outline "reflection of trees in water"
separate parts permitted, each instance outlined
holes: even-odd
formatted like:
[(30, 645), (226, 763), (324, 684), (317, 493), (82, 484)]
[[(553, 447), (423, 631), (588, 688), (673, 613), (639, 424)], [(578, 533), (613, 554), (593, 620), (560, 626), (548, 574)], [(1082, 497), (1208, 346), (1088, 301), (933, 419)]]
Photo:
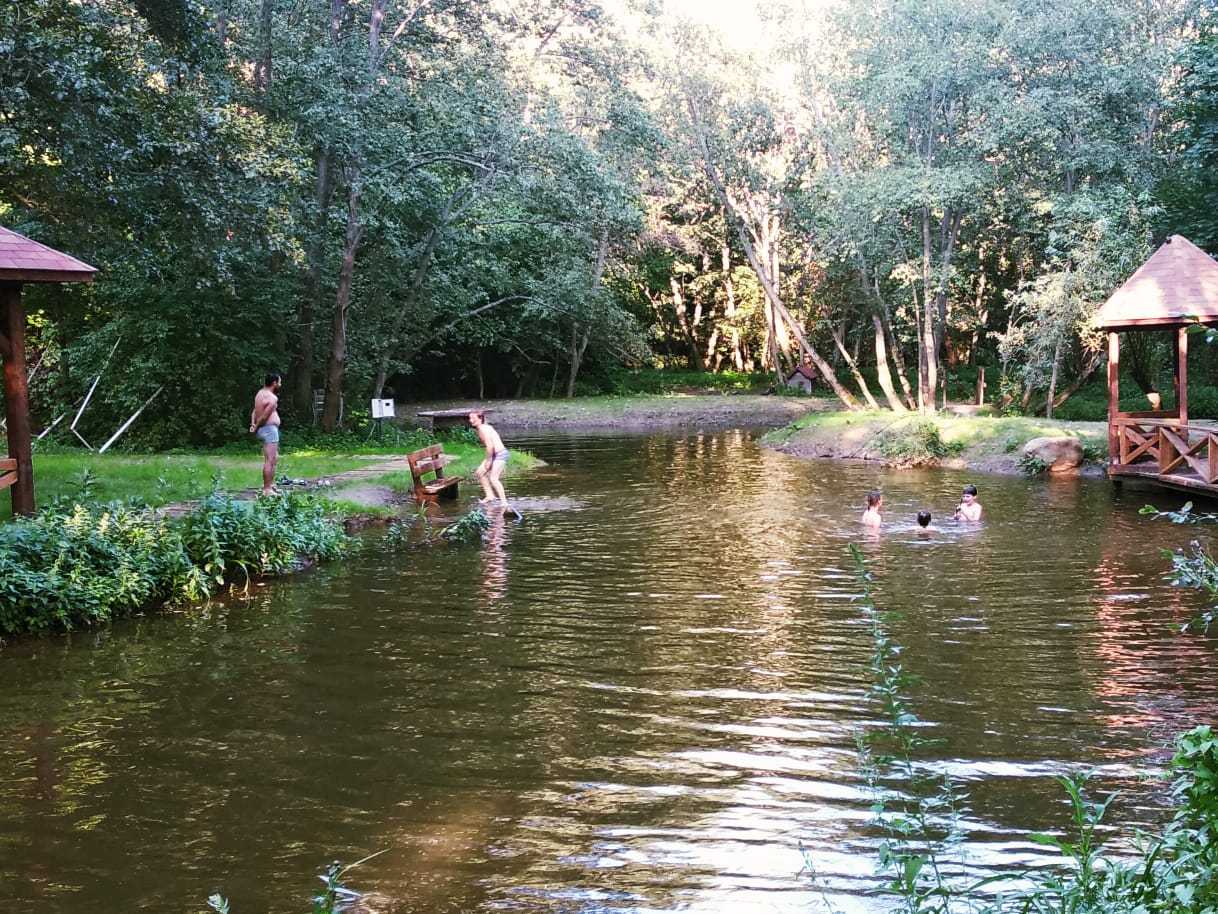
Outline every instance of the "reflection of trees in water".
[[(1152, 735), (1152, 741), (1164, 744), (1200, 719), (1211, 717), (1217, 696), (1210, 672), (1214, 664), (1214, 651), (1208, 639), (1179, 631), (1196, 613), (1196, 595), (1154, 580), (1152, 575), (1130, 569), (1129, 543), (1122, 540), (1109, 540), (1095, 571), (1095, 607), (1098, 626), (1092, 649), (1098, 669), (1094, 687), (1096, 696), (1103, 700), (1101, 717), (1111, 728)], [(1130, 752), (1139, 756), (1145, 751), (1139, 747)], [(1162, 559), (1165, 572), (1168, 560)]]

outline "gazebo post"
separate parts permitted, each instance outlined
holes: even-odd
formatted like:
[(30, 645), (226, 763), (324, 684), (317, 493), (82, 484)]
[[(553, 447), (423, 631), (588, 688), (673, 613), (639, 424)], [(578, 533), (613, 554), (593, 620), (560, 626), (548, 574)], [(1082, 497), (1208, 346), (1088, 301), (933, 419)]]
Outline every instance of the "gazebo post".
[(34, 496), (31, 434), (29, 418), (28, 385), (25, 358), (25, 316), (22, 304), (20, 283), (0, 283), (0, 309), (2, 316), (0, 327), (0, 351), (4, 358), (4, 386), (9, 457), (17, 461), (17, 480), (11, 487), (12, 512), (14, 516), (34, 514), (35, 505)]
[(1117, 417), (1119, 410), (1119, 334), (1115, 331), (1108, 331), (1108, 359), (1107, 368), (1108, 390), (1108, 442), (1110, 463), (1118, 463), (1118, 438), (1114, 421)]
[(1187, 375), (1188, 326), (1179, 326), (1177, 330), (1177, 336), (1175, 352), (1175, 369), (1174, 380), (1179, 423), (1187, 426), (1188, 420)]

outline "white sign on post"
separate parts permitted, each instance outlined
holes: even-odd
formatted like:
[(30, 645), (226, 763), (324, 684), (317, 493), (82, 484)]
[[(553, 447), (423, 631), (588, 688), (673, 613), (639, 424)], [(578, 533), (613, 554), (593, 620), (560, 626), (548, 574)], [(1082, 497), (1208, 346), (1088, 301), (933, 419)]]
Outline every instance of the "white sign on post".
[(395, 418), (395, 404), (393, 399), (373, 399), (371, 402), (371, 414), (373, 419), (391, 418)]

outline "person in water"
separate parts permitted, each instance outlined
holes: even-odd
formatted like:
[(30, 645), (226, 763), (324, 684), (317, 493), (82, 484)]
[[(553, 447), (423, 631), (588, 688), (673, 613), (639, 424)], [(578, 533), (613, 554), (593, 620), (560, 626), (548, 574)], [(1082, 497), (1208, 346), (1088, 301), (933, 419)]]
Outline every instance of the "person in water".
[(485, 414), (480, 411), (471, 411), (468, 417), (469, 424), (476, 432), (486, 451), (486, 457), (475, 471), (486, 495), (480, 502), (486, 504), (498, 499), (503, 506), (508, 505), (504, 488), (500, 479), (509, 459), (510, 455), (497, 431), (485, 419)]
[(864, 526), (876, 528), (880, 527), (882, 523), (881, 511), (882, 507), (882, 493), (878, 490), (874, 490), (866, 495), (866, 508), (861, 518), (861, 522)]
[(924, 510), (917, 512), (916, 519), (920, 530), (929, 532), (933, 530), (931, 526), (932, 516), (931, 512)]
[(977, 489), (975, 485), (970, 484), (964, 486), (960, 503), (955, 510), (954, 519), (975, 522), (981, 520), (983, 511), (981, 503), (977, 499)]

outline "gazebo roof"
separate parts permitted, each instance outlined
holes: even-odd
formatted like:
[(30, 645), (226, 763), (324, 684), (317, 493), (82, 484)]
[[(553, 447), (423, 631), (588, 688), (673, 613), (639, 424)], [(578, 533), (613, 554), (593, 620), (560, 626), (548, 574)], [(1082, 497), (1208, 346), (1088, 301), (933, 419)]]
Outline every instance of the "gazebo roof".
[(0, 227), (0, 282), (42, 283), (55, 282), (90, 282), (98, 270), (94, 267), (10, 230)]
[(1218, 262), (1181, 235), (1173, 235), (1112, 295), (1099, 311), (1100, 326), (1106, 329), (1133, 327), (1166, 327), (1218, 321)]

